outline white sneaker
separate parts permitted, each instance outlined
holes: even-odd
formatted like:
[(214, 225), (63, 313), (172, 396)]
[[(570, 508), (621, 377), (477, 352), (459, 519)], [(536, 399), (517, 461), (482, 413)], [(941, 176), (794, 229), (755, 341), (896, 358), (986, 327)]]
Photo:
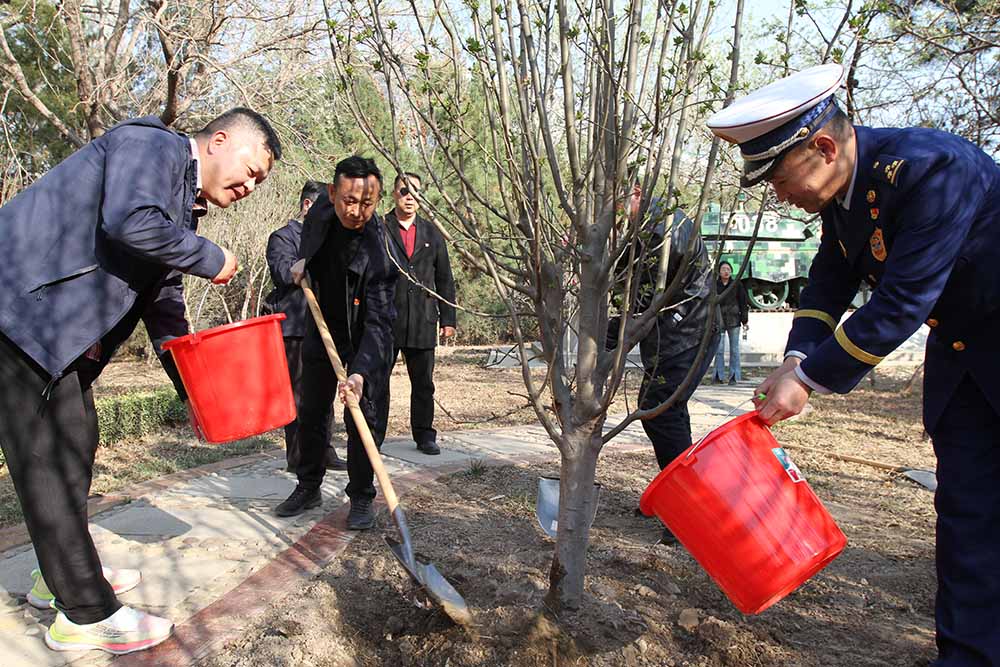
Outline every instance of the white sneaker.
[(89, 624), (76, 624), (71, 621), (60, 611), (45, 636), (45, 642), (50, 649), (57, 651), (72, 651), (98, 649), (117, 655), (125, 654), (150, 648), (166, 640), (172, 633), (174, 625), (169, 619), (154, 616), (127, 606), (123, 606), (111, 616), (100, 622)]
[[(111, 585), (115, 594), (119, 595), (135, 588), (141, 581), (141, 571), (134, 569), (113, 569), (106, 567), (102, 567), (103, 576)], [(40, 609), (54, 608), (54, 596), (49, 590), (39, 569), (34, 569), (31, 574), (33, 581), (33, 586), (26, 596), (27, 600), (31, 606)]]

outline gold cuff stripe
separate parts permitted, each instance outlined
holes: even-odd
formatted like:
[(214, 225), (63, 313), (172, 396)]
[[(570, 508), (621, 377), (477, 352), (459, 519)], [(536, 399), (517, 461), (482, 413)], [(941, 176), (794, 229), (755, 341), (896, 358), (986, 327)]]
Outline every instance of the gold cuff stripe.
[(837, 323), (832, 316), (825, 312), (819, 310), (803, 309), (795, 312), (793, 319), (804, 318), (814, 318), (820, 320), (829, 326), (831, 330), (836, 330), (837, 326)]
[(861, 362), (874, 366), (880, 363), (885, 358), (871, 354), (863, 350), (854, 344), (848, 337), (841, 326), (835, 330), (835, 339), (848, 354)]

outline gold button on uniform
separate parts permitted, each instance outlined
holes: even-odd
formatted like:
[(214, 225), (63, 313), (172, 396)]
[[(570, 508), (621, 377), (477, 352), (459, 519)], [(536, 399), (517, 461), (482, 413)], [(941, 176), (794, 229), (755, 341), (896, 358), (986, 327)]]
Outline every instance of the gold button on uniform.
[(939, 322), (937, 319), (931, 318), (926, 321), (926, 323), (929, 327), (934, 328), (938, 326)]
[(960, 341), (955, 341), (952, 345), (953, 349), (960, 352), (965, 350), (966, 346), (964, 342)]

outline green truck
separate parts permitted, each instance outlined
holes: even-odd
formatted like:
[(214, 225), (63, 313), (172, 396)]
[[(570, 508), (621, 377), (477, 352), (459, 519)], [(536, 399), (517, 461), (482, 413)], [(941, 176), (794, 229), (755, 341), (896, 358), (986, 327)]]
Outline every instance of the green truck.
[[(793, 309), (797, 307), (799, 294), (807, 282), (809, 266), (819, 246), (821, 221), (818, 217), (790, 209), (764, 212), (756, 242), (742, 277), (752, 308), (763, 310)], [(734, 211), (724, 211), (716, 204), (710, 205), (703, 219), (702, 234), (712, 258), (722, 242), (722, 259), (730, 262), (735, 272), (739, 271), (754, 231), (757, 219), (757, 211), (746, 211), (741, 200)]]

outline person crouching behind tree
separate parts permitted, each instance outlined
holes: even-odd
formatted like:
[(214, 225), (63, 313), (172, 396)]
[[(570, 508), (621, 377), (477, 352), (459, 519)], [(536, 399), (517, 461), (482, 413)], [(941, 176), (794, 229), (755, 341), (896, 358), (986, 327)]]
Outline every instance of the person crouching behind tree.
[[(287, 362), (296, 406), (300, 406), (302, 369), (301, 353), (306, 321), (310, 318), (304, 294), (292, 278), (291, 267), (299, 258), (298, 252), (302, 233), (302, 221), (314, 202), (327, 197), (326, 185), (317, 181), (307, 181), (302, 188), (299, 201), (299, 216), (271, 234), (268, 240), (266, 258), (275, 289), (265, 297), (265, 310), (270, 313), (283, 313), (287, 316), (281, 323)], [(285, 426), (286, 456), (287, 471), (295, 472), (300, 459), (298, 439), (298, 418)], [(346, 464), (338, 455), (331, 441), (326, 449), (325, 464), (328, 469), (341, 471), (346, 470)], [(330, 411), (331, 421), (327, 431), (332, 433), (333, 410)]]
[[(299, 284), (306, 271), (316, 289), (321, 310), (348, 375), (346, 384), (339, 387), (340, 398), (345, 403), (349, 391), (357, 400), (378, 447), (385, 437), (386, 423), (378, 421), (376, 405), (385, 390), (393, 351), (394, 290), (398, 272), (386, 255), (384, 229), (375, 212), (382, 189), (382, 175), (373, 160), (354, 155), (336, 164), (333, 184), (327, 186), (328, 197), (317, 200), (305, 217), (298, 260), (292, 268), (293, 279)], [(333, 399), (338, 392), (338, 381), (313, 318), (308, 318), (303, 345), (302, 401), (299, 416), (300, 464), (296, 470), (297, 484), (290, 496), (275, 508), (279, 516), (295, 516), (322, 503), (320, 488), (325, 472), (324, 458), (329, 436), (329, 418)], [(345, 410), (345, 424), (347, 431), (348, 495), (351, 504), (347, 528), (360, 531), (374, 526), (374, 474), (352, 415)]]
[[(650, 201), (641, 239), (637, 297), (632, 309), (633, 316), (637, 317), (649, 307), (657, 277), (660, 249), (668, 235), (670, 240), (666, 285), (670, 285), (679, 271), (684, 271), (681, 289), (670, 305), (658, 313), (651, 330), (640, 340), (640, 355), (644, 372), (640, 390), (640, 410), (650, 410), (665, 402), (680, 386), (697, 361), (691, 382), (671, 407), (659, 414), (642, 420), (642, 425), (653, 446), (659, 468), (664, 469), (692, 444), (690, 417), (687, 404), (708, 368), (719, 339), (717, 309), (708, 307), (713, 273), (707, 251), (694, 222), (679, 209), (672, 214), (665, 209), (663, 200), (655, 198)], [(634, 221), (638, 216), (642, 193), (637, 183), (628, 204), (628, 217)], [(607, 348), (617, 348), (620, 316), (609, 319)], [(696, 360), (707, 327), (711, 329), (709, 341), (701, 361)], [(678, 539), (665, 527), (659, 542), (673, 545)], [(693, 234), (697, 236), (693, 252), (684, 260)], [(619, 263), (619, 274), (625, 268), (624, 261)]]

